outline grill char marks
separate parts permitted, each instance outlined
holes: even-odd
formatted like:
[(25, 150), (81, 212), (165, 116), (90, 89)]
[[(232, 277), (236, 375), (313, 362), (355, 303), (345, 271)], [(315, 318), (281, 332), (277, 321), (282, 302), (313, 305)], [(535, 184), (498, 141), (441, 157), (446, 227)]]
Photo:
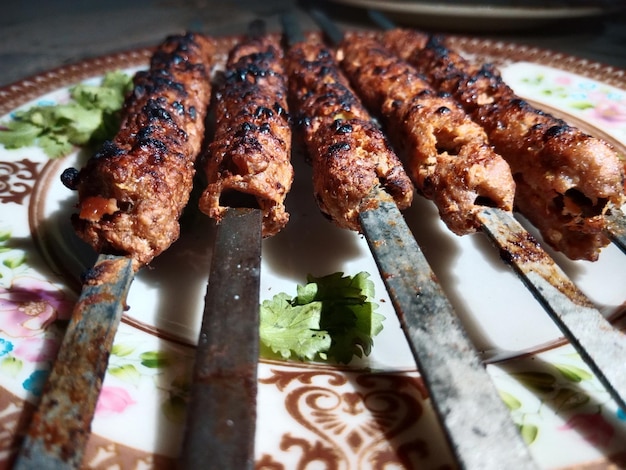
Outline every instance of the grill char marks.
[(384, 134), (376, 127), (367, 111), (355, 95), (329, 49), (311, 39), (292, 47), (288, 54), (288, 71), (290, 83), (290, 99), (297, 114), (302, 137), (313, 169), (313, 179), (314, 193), (320, 210), (340, 227), (359, 231), (358, 213), (376, 203), (368, 197), (374, 188), (381, 187), (394, 198), (399, 208), (404, 209), (412, 203), (413, 188), (398, 159), (389, 146)]
[(229, 57), (223, 83), (216, 93), (216, 129), (214, 139), (209, 146), (204, 166), (208, 184), (200, 200), (200, 210), (219, 221), (229, 206), (252, 206), (263, 210), (263, 236), (268, 237), (277, 233), (285, 226), (289, 219), (284, 202), (293, 180), (293, 169), (291, 163), (291, 134), (287, 103), (287, 87), (283, 61), (283, 54), (278, 37), (267, 35), (260, 38), (248, 40), (234, 47)]
[(341, 46), (342, 66), (367, 106), (379, 115), (384, 123), (390, 139), (404, 160), (413, 181), (419, 191), (425, 196), (434, 201), (443, 220), (452, 231), (460, 235), (476, 231), (481, 226), (475, 216), (483, 205), (495, 206), (508, 211), (512, 210), (515, 186), (509, 167), (502, 157), (493, 151), (482, 128), (471, 120), (460, 106), (449, 96), (437, 93), (424, 78), (408, 63), (395, 55), (372, 36), (355, 33), (347, 37)]
[(602, 247), (610, 243), (605, 233), (607, 223), (604, 214), (611, 205), (618, 207), (624, 202), (624, 169), (616, 153), (606, 142), (588, 135), (557, 118), (536, 108), (516, 95), (493, 66), (472, 64), (457, 53), (447, 48), (441, 39), (406, 30), (398, 29), (385, 33), (384, 42), (398, 54), (407, 58), (425, 74), (433, 85), (454, 96), (457, 100), (487, 132), (491, 144), (507, 159), (517, 184), (515, 205), (540, 231), (549, 244), (572, 259), (596, 260)]
[(71, 182), (79, 194), (79, 213), (74, 215), (72, 221), (78, 235), (98, 252), (126, 255), (133, 258), (135, 269), (147, 264), (178, 238), (180, 231), (178, 220), (189, 199), (191, 192), (195, 161), (200, 151), (204, 133), (204, 119), (210, 98), (210, 71), (215, 44), (211, 39), (199, 35), (188, 34), (168, 37), (152, 56), (149, 69), (137, 73), (134, 79), (134, 88), (127, 98), (122, 110), (122, 124), (116, 136), (88, 161)]

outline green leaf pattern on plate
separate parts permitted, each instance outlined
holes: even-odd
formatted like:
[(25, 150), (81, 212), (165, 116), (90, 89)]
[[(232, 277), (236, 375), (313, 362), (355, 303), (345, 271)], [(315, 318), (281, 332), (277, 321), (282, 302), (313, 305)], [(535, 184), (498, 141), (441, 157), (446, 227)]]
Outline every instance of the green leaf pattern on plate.
[(534, 355), (499, 364), (488, 365), (488, 369), (504, 402), (511, 412), (512, 417), (518, 426), (525, 442), (531, 446), (531, 450), (548, 447), (555, 434), (569, 433), (573, 444), (582, 445), (585, 441), (588, 445), (597, 446), (599, 442), (602, 449), (607, 451), (607, 455), (620, 452), (623, 443), (626, 438), (623, 423), (626, 418), (571, 345), (566, 345), (561, 347)]

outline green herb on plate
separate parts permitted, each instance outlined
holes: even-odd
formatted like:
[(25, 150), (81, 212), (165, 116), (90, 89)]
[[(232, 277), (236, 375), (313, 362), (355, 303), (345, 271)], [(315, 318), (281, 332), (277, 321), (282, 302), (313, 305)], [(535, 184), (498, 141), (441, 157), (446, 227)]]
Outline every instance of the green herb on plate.
[(308, 275), (306, 286), (297, 286), (297, 295), (293, 298), (284, 293), (277, 294), (273, 298), (262, 303), (260, 309), (260, 336), (262, 348), (284, 359), (294, 358), (308, 360), (332, 360), (342, 363), (349, 363), (354, 356), (370, 355), (373, 344), (373, 339), (382, 329), (383, 316), (377, 312), (377, 304), (373, 303), (374, 285), (368, 273), (362, 272), (354, 276), (345, 276), (341, 272), (318, 278)]
[(70, 153), (75, 146), (96, 145), (113, 136), (119, 127), (120, 121), (119, 111), (122, 107), (126, 95), (132, 88), (132, 77), (120, 71), (107, 72), (99, 85), (80, 83), (69, 90), (71, 99), (67, 103), (51, 104), (41, 104), (13, 113), (11, 120), (0, 124), (0, 143), (8, 149), (13, 149), (35, 145), (40, 147), (50, 158), (57, 158)]

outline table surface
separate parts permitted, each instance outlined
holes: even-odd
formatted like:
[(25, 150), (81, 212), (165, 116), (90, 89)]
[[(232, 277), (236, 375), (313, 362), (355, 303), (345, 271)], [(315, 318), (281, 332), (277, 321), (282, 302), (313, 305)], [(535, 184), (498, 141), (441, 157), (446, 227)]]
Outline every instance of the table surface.
[[(269, 30), (279, 30), (279, 13), (289, 8), (295, 9), (305, 28), (316, 29), (315, 24), (296, 3), (288, 0), (240, 0), (226, 1), (204, 0), (108, 0), (104, 2), (77, 0), (9, 0), (4, 2), (0, 19), (0, 87), (55, 67), (121, 50), (158, 44), (166, 35), (187, 30), (199, 31), (217, 35), (224, 35), (243, 32), (248, 22), (256, 18), (266, 19)], [(508, 42), (532, 45), (553, 50), (626, 69), (626, 10), (604, 16), (570, 21), (559, 21), (530, 30), (500, 32), (455, 30), (454, 33), (501, 39)], [(326, 3), (332, 15), (343, 27), (363, 28), (373, 26), (362, 9), (331, 3)]]

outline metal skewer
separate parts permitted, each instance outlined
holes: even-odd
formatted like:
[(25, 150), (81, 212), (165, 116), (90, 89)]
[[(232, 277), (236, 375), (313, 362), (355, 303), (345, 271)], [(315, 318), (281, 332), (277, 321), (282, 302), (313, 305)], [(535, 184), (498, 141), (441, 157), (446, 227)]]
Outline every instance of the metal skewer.
[(218, 227), (213, 253), (204, 311), (195, 360), (193, 380), (181, 458), (181, 468), (254, 469), (254, 443), (256, 424), (257, 365), (259, 353), (259, 306), (262, 212), (257, 209), (229, 209)]
[[(455, 456), (461, 467), (469, 469), (500, 469), (503, 462), (516, 462), (516, 468), (536, 468), (507, 409), (500, 398), (477, 354), (393, 199), (384, 191), (375, 189), (369, 197), (374, 203), (365, 202), (363, 206), (372, 208), (360, 213), (359, 221), (384, 281), (420, 372), (428, 389), (436, 412)], [(282, 20), (289, 46), (295, 46), (304, 39), (293, 15), (284, 15)]]
[[(263, 210), (256, 208), (240, 208), (237, 195), (230, 197), (232, 204), (218, 225), (200, 333), (196, 352), (192, 386), (180, 462), (182, 469), (194, 470), (200, 468), (231, 469), (254, 469), (257, 389), (257, 369), (260, 345), (259, 328), (261, 253)], [(265, 35), (265, 22), (259, 20), (249, 23), (247, 37), (253, 41)], [(219, 116), (227, 121), (230, 129), (238, 129), (231, 125), (233, 116)], [(261, 94), (259, 87), (245, 86), (246, 94), (252, 89)]]
[(441, 286), (391, 197), (382, 192), (376, 197), (380, 201), (378, 209), (361, 212), (360, 217), (363, 230), (397, 313), (420, 372), (428, 389), (431, 401), (461, 467), (468, 469), (501, 469), (503, 462), (515, 462), (515, 468), (536, 468), (513, 423), (509, 411), (501, 400), (474, 347), (468, 338)]
[(620, 358), (626, 357), (626, 335), (612, 326), (540, 246), (538, 242), (509, 214), (499, 209), (485, 208), (478, 216), (483, 225), (483, 230), (500, 250), (501, 257), (514, 268), (519, 277), (543, 306), (564, 335), (574, 347), (620, 407), (626, 410), (626, 368)]
[(608, 221), (609, 231), (608, 229), (609, 236), (615, 245), (618, 246), (626, 255), (626, 217), (623, 212), (615, 208), (611, 208), (609, 213), (605, 216)]
[(75, 307), (57, 357), (43, 392), (41, 401), (31, 423), (14, 466), (16, 470), (63, 469), (75, 469), (80, 467), (87, 441), (90, 433), (91, 423), (107, 366), (110, 351), (125, 305), (128, 292), (134, 276), (131, 258), (100, 254), (93, 268), (86, 274), (81, 295)]
[[(512, 266), (518, 275), (546, 310), (556, 324), (621, 408), (626, 410), (626, 368), (617, 358), (626, 357), (626, 335), (613, 327), (540, 246), (510, 213), (497, 209), (485, 207), (477, 217), (484, 231), (500, 251), (505, 262)], [(342, 40), (341, 32), (322, 11), (316, 10), (311, 13), (332, 41)]]

